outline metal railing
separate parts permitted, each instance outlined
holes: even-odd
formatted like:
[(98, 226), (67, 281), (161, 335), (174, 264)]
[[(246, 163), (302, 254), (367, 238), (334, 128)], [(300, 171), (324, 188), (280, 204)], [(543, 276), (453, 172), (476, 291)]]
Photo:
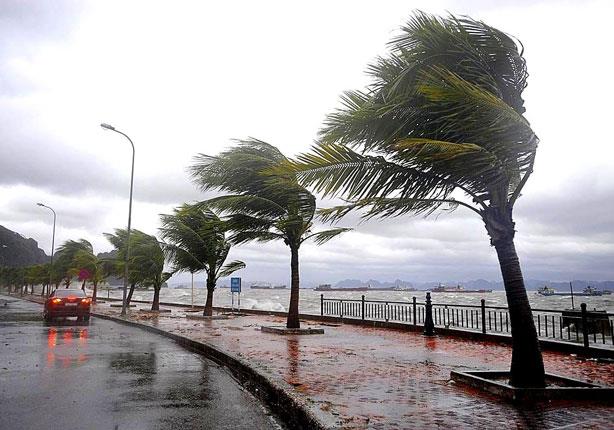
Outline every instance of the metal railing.
[[(536, 329), (539, 337), (545, 339), (551, 339), (568, 342), (581, 343), (588, 348), (589, 344), (614, 346), (614, 314), (601, 311), (588, 311), (586, 304), (582, 303), (581, 308), (572, 310), (532, 309)], [(427, 302), (420, 302), (414, 297), (409, 301), (366, 300), (364, 295), (359, 299), (341, 299), (320, 297), (320, 315), (373, 321), (394, 322), (415, 325), (423, 325), (427, 319), (427, 304), (430, 300), (430, 293), (427, 293)], [(445, 303), (431, 303), (431, 316), (435, 327), (450, 329), (468, 330), (488, 334), (511, 334), (511, 326), (508, 308), (499, 306), (486, 306), (483, 298), (478, 305), (464, 305)]]

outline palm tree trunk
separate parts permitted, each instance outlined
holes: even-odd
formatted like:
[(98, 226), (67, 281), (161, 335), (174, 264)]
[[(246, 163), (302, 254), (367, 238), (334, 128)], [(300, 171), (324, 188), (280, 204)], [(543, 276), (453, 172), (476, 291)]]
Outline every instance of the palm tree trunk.
[(289, 308), (287, 320), (287, 328), (300, 328), (299, 313), (299, 262), (298, 247), (291, 247), (291, 287)]
[(159, 311), (159, 298), (161, 286), (161, 284), (157, 285), (154, 285), (154, 298), (153, 298), (151, 310), (154, 311)]
[(127, 305), (131, 305), (130, 304), (135, 287), (136, 284), (135, 283), (131, 283), (130, 286), (126, 301)]
[(510, 318), (512, 339), (512, 358), (510, 371), (511, 375), (510, 385), (521, 387), (545, 387), (545, 375), (544, 366), (534, 322), (516, 250), (514, 245), (512, 232), (511, 238), (495, 242), (495, 248), (497, 252), (505, 288)]
[(97, 288), (98, 282), (93, 282), (93, 286), (92, 301), (95, 302), (96, 302), (97, 296)]
[(208, 275), (207, 280), (206, 289), (207, 287), (207, 297), (205, 306), (203, 314), (205, 316), (213, 316), (213, 309), (212, 311), (213, 304), (213, 294), (216, 286), (215, 275)]
[(82, 286), (81, 288), (84, 292), (85, 290), (86, 280), (84, 279), (82, 283)]

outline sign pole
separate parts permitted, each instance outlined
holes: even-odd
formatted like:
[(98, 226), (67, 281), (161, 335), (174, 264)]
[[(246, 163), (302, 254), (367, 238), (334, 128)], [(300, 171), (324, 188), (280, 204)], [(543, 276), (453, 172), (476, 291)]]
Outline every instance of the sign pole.
[(238, 293), (238, 312), (240, 309), (240, 304), (241, 282), (241, 278), (239, 277), (235, 277), (231, 278), (231, 288), (232, 300), (231, 311), (234, 310), (234, 292)]

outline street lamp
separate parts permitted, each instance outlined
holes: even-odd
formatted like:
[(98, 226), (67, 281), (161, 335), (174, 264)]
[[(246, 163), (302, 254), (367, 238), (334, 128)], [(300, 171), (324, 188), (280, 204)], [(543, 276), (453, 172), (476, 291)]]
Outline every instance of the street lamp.
[(132, 146), (132, 162), (130, 186), (129, 206), (128, 223), (127, 229), (126, 248), (124, 270), (124, 278), (123, 295), (121, 316), (126, 316), (127, 300), (128, 270), (128, 265), (130, 254), (130, 243), (131, 221), (132, 204), (133, 186), (134, 170), (135, 148), (133, 143), (129, 136), (110, 125), (105, 123), (100, 124), (103, 129), (114, 131), (126, 137)]
[(56, 213), (54, 209), (44, 204), (39, 202), (37, 205), (48, 209), (52, 211), (53, 215), (53, 222), (52, 243), (51, 254), (49, 283), (46, 296), (49, 296), (51, 286), (53, 282), (53, 268), (54, 246), (55, 237), (56, 221)]

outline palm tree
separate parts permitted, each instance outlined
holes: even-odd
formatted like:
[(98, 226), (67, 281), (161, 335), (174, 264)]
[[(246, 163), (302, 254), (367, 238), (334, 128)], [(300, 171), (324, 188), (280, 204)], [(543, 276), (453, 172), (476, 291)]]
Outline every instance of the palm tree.
[[(164, 272), (164, 254), (162, 249), (162, 245), (155, 237), (142, 232), (138, 230), (131, 230), (130, 237), (130, 245), (131, 253), (129, 263), (129, 276), (130, 290), (127, 299), (129, 305), (136, 285), (144, 287), (154, 287), (154, 294), (151, 310), (159, 310), (159, 297), (160, 289), (163, 285), (173, 274)], [(114, 273), (118, 276), (123, 276), (124, 270), (124, 254), (126, 247), (127, 230), (121, 229), (116, 229), (114, 234), (108, 233), (104, 233), (105, 237), (115, 246), (116, 251), (116, 258), (114, 266)]]
[(389, 56), (377, 59), (368, 69), (375, 82), (365, 91), (345, 92), (342, 108), (328, 116), (321, 134), (321, 141), (310, 154), (301, 155), (291, 168), (297, 172), (301, 183), (327, 195), (345, 196), (346, 204), (322, 211), (323, 219), (330, 221), (337, 220), (352, 210), (362, 210), (363, 217), (393, 217), (405, 214), (430, 214), (438, 210), (462, 207), (481, 217), (498, 256), (506, 292), (512, 328), (513, 348), (511, 367), (511, 383), (518, 387), (544, 386), (544, 367), (530, 307), (514, 243), (513, 207), (533, 170), (538, 139), (525, 118), (522, 94), (528, 76), (525, 61), (515, 41), (504, 33), (479, 21), (451, 16), (443, 19), (418, 12), (402, 29), (400, 35), (391, 41)]
[(202, 203), (226, 215), (227, 228), (233, 232), (229, 240), (236, 245), (252, 241), (266, 242), (281, 239), (291, 250), (291, 292), (287, 323), (287, 328), (300, 328), (299, 313), (299, 248), (304, 241), (313, 238), (318, 245), (349, 229), (339, 228), (317, 232), (312, 232), (316, 204), (314, 195), (300, 185), (293, 175), (277, 174), (271, 170), (281, 163), (288, 162), (287, 158), (275, 147), (265, 142), (251, 138), (216, 156), (199, 154), (190, 170), (195, 183), (203, 190), (215, 190), (224, 191), (230, 194), (208, 200)]
[[(79, 252), (83, 252), (93, 254), (93, 248), (90, 242), (84, 239), (80, 239), (79, 241), (69, 240), (63, 243), (58, 249), (56, 253), (57, 257), (53, 270), (59, 274), (62, 278), (66, 288), (70, 286), (73, 278), (79, 274), (79, 270), (75, 266), (75, 257)], [(83, 280), (82, 289), (85, 289), (85, 280)]]
[(45, 287), (49, 282), (49, 263), (45, 264), (39, 264), (26, 267), (26, 278), (27, 282), (31, 287), (31, 294), (34, 294), (34, 285), (42, 285), (42, 291), (41, 295), (44, 295)]
[(99, 283), (103, 282), (109, 274), (108, 263), (105, 259), (100, 259), (92, 252), (84, 250), (80, 250), (75, 253), (73, 260), (73, 266), (77, 272), (81, 273), (85, 272), (86, 276), (83, 280), (85, 286), (85, 281), (88, 280), (92, 283), (93, 288), (92, 297), (92, 301), (96, 302), (97, 296), (97, 288)]
[(154, 287), (154, 295), (151, 310), (155, 311), (159, 310), (159, 296), (162, 285), (171, 277), (173, 273), (163, 271), (165, 259), (161, 244), (158, 241), (154, 236), (143, 234), (134, 236), (134, 240), (131, 244), (130, 271), (138, 272), (139, 284), (144, 287)]
[(204, 312), (204, 316), (212, 316), (213, 296), (218, 278), (230, 276), (234, 272), (245, 267), (245, 263), (241, 261), (233, 261), (224, 265), (232, 244), (226, 238), (226, 225), (212, 210), (201, 204), (190, 205), (185, 204), (174, 210), (173, 215), (161, 215), (162, 225), (160, 229), (161, 235), (165, 242), (163, 247), (173, 266), (174, 271), (187, 271), (193, 274), (203, 271), (207, 274), (206, 286), (207, 290), (207, 297)]
[[(115, 247), (115, 257), (114, 261), (107, 262), (108, 271), (113, 275), (118, 277), (123, 278), (124, 274), (124, 257), (126, 249), (127, 239), (127, 229), (115, 229), (115, 233), (103, 233), (106, 238)], [(130, 284), (126, 302), (129, 305), (136, 286), (141, 279), (141, 277), (136, 267), (129, 263), (128, 283)], [(130, 234), (131, 246), (131, 250), (136, 242), (142, 241), (146, 234), (138, 230), (132, 229)]]

